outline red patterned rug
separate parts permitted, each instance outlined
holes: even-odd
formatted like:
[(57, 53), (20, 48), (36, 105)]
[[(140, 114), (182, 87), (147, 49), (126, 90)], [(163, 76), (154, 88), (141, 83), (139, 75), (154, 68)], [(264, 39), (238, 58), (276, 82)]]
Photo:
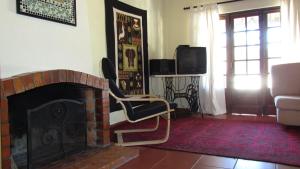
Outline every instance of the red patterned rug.
[[(150, 146), (156, 148), (182, 151), (205, 154), (215, 155), (254, 160), (300, 166), (300, 127), (287, 127), (271, 122), (247, 120), (233, 120), (211, 119), (205, 119), (189, 117), (180, 119), (172, 120), (170, 136), (169, 141), (163, 144)], [(154, 134), (129, 134), (125, 136), (124, 140), (129, 141), (158, 138), (163, 137), (165, 124), (163, 122), (163, 126)], [(119, 129), (150, 127), (154, 125), (154, 121), (147, 121), (139, 124), (123, 124), (117, 127)]]

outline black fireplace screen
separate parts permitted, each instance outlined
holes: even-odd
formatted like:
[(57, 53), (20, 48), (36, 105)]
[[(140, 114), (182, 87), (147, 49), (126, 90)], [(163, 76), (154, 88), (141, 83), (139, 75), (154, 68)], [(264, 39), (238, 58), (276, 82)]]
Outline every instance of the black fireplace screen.
[(65, 156), (84, 150), (86, 147), (86, 119), (85, 106), (83, 103), (73, 100), (63, 99), (59, 99), (47, 103), (42, 105), (38, 107), (27, 111), (28, 119), (28, 135), (27, 139), (28, 149), (28, 169), (34, 169), (49, 163), (50, 162), (63, 158)]

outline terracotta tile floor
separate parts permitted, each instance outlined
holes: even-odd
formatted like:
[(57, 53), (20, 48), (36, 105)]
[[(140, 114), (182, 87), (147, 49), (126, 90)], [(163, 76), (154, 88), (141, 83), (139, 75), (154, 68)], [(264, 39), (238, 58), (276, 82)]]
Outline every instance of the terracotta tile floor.
[(178, 151), (170, 151), (157, 149), (140, 147), (140, 155), (139, 157), (120, 167), (117, 169), (300, 169), (300, 167), (296, 167), (265, 162), (245, 160), (241, 159), (236, 159), (224, 157), (213, 156), (182, 152)]
[[(140, 155), (139, 157), (120, 167), (117, 169), (300, 169), (300, 167), (296, 167), (258, 161), (254, 161), (214, 156), (205, 155), (176, 151), (172, 151), (142, 147), (138, 147), (140, 150)], [(224, 116), (210, 117), (204, 117), (207, 118), (215, 118), (232, 119), (236, 119), (266, 120), (275, 121), (275, 117), (265, 116), (234, 116), (222, 115)]]
[(135, 148), (124, 147), (116, 146), (108, 146), (110, 147), (102, 148), (95, 148), (69, 156), (60, 160), (53, 162), (43, 167), (33, 167), (31, 168), (48, 169), (105, 169), (114, 168), (118, 167), (139, 156), (139, 149)]

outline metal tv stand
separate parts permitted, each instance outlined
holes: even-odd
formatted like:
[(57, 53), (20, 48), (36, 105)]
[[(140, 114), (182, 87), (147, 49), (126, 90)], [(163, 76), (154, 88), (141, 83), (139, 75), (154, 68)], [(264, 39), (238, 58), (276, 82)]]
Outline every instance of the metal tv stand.
[[(202, 77), (205, 77), (205, 74), (174, 74), (172, 75), (152, 75), (149, 77), (154, 78), (162, 78), (164, 82), (165, 93), (164, 94), (165, 99), (169, 101), (170, 102), (174, 102), (174, 100), (178, 98), (182, 98), (186, 99), (189, 105), (189, 110), (194, 113), (196, 112), (200, 112), (203, 118), (203, 113), (200, 102), (199, 87), (199, 83)], [(183, 78), (189, 78), (190, 81), (187, 85), (186, 83), (184, 88), (180, 87), (178, 87), (182, 89), (176, 89), (175, 85), (177, 81), (178, 82), (181, 83)]]

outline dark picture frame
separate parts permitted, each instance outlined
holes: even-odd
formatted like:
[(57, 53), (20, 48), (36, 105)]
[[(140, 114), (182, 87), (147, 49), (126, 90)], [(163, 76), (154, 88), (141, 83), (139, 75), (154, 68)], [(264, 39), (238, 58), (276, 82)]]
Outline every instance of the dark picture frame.
[[(143, 75), (142, 75), (144, 79), (144, 94), (148, 94), (149, 92), (149, 82), (148, 61), (148, 57), (147, 26), (147, 12), (144, 10), (136, 8), (124, 3), (120, 2), (116, 0), (105, 0), (106, 25), (106, 31), (107, 51), (108, 57), (112, 62), (116, 68), (117, 70), (116, 60), (118, 56), (116, 56), (116, 46), (117, 48), (116, 39), (117, 33), (115, 33), (114, 13), (114, 9), (115, 9), (134, 15), (138, 16), (142, 18), (142, 23), (141, 23), (143, 31), (142, 37), (143, 49)], [(118, 72), (118, 70), (115, 71)]]
[(76, 5), (76, 0), (66, 0), (61, 2), (59, 1), (50, 1), (46, 3), (45, 2), (45, 1), (38, 0), (34, 2), (29, 0), (16, 0), (16, 5), (17, 13), (23, 15), (29, 16), (46, 20), (60, 23), (75, 26), (77, 26)]

